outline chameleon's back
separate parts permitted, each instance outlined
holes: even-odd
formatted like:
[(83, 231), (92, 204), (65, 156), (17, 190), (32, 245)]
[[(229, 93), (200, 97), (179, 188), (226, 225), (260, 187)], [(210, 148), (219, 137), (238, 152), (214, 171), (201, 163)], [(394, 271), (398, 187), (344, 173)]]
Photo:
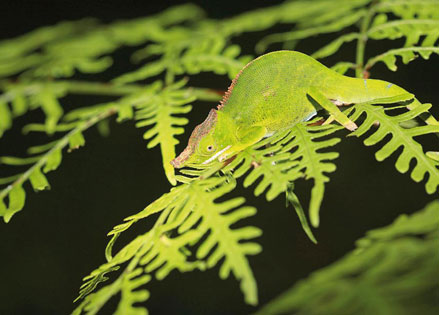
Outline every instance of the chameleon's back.
[(275, 131), (303, 120), (314, 113), (315, 109), (306, 98), (306, 89), (317, 81), (320, 86), (326, 78), (332, 78), (326, 73), (331, 71), (312, 58), (299, 52), (289, 51), (278, 51), (261, 56), (247, 65), (237, 77), (232, 85), (232, 93), (228, 93), (229, 97), (224, 100), (223, 111), (235, 119), (238, 125), (263, 125), (270, 131)]

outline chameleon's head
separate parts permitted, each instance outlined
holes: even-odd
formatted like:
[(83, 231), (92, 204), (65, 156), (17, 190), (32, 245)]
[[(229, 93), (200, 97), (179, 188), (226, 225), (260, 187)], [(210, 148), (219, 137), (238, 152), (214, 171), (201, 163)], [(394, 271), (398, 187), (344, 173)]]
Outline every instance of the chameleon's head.
[(205, 121), (196, 127), (193, 131), (189, 139), (187, 146), (181, 154), (170, 162), (176, 168), (181, 168), (187, 166), (197, 166), (208, 165), (212, 163), (216, 160), (221, 160), (228, 156), (224, 153), (234, 144), (235, 140), (233, 136), (234, 130), (227, 127), (232, 127), (227, 124), (228, 119), (221, 119), (222, 113), (212, 109)]

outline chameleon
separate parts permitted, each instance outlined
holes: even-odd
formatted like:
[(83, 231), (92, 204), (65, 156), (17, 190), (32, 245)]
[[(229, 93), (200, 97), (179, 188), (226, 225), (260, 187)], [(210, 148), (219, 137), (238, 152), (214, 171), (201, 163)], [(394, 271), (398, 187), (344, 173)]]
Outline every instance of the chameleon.
[[(281, 50), (265, 54), (248, 63), (235, 77), (216, 109), (211, 109), (206, 119), (193, 130), (186, 148), (171, 163), (174, 168), (181, 168), (187, 166), (197, 167), (210, 164), (216, 161), (226, 161), (244, 149), (273, 134), (291, 127), (300, 122), (307, 121), (316, 115), (319, 109), (327, 110), (330, 115), (328, 121), (335, 120), (350, 131), (354, 131), (358, 126), (339, 109), (339, 106), (382, 99), (396, 98), (397, 102), (413, 100), (406, 108), (411, 109), (421, 104), (413, 95), (397, 85), (381, 80), (348, 77), (331, 70), (310, 56), (296, 51)], [(427, 119), (427, 123), (439, 124), (432, 116)]]

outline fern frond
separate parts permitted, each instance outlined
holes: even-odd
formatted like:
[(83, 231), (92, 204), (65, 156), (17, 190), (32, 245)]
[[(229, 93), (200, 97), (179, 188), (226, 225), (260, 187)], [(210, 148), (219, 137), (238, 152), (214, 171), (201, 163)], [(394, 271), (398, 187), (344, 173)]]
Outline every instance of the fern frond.
[(137, 122), (136, 127), (153, 126), (148, 131), (144, 133), (144, 138), (149, 141), (147, 147), (152, 148), (159, 145), (162, 155), (163, 165), (167, 177), (171, 184), (175, 185), (176, 181), (174, 177), (174, 169), (170, 163), (175, 157), (175, 147), (179, 142), (175, 136), (183, 133), (184, 129), (181, 126), (187, 125), (188, 119), (181, 117), (176, 117), (175, 115), (188, 113), (192, 107), (189, 103), (196, 99), (192, 94), (190, 89), (180, 89), (186, 82), (181, 80), (181, 82), (167, 87), (158, 94), (144, 101), (140, 101), (136, 106), (137, 110), (135, 116)]
[(339, 62), (330, 68), (333, 70), (341, 74), (345, 74), (348, 70), (353, 69), (354, 71), (357, 67), (357, 65), (353, 63), (349, 62)]
[[(164, 88), (159, 80), (147, 86), (139, 87), (127, 87), (128, 95), (116, 101), (72, 110), (64, 116), (65, 123), (58, 123), (62, 110), (51, 90), (46, 91), (39, 86), (39, 93), (34, 96), (43, 104), (38, 106), (46, 108), (46, 124), (29, 124), (24, 127), (23, 132), (37, 131), (49, 133), (60, 132), (68, 132), (64, 136), (45, 145), (29, 148), (29, 155), (40, 154), (26, 158), (6, 157), (1, 158), (1, 163), (11, 165), (31, 165), (27, 171), (0, 179), (0, 185), (11, 184), (0, 191), (0, 216), (3, 216), (4, 221), (8, 222), (14, 214), (23, 209), (26, 193), (22, 186), (29, 180), (34, 190), (42, 190), (48, 188), (49, 184), (45, 174), (57, 168), (62, 161), (62, 151), (65, 147), (70, 151), (85, 145), (83, 131), (115, 114), (118, 114), (117, 122), (134, 118), (134, 107), (138, 108), (135, 117), (139, 121), (137, 127), (154, 125), (145, 134), (145, 138), (149, 140), (148, 149), (160, 144), (165, 172), (171, 182), (175, 184), (174, 170), (169, 162), (175, 157), (175, 145), (179, 142), (174, 137), (184, 131), (180, 126), (188, 123), (186, 118), (173, 116), (188, 112), (192, 107), (187, 104), (195, 99), (195, 95), (201, 99), (210, 100), (219, 98), (218, 94), (202, 89), (190, 88), (182, 89), (185, 80)], [(60, 85), (55, 85), (54, 90), (68, 86), (68, 82)], [(72, 84), (79, 92), (84, 90), (80, 83), (79, 86)], [(98, 90), (102, 88), (97, 85), (89, 90)], [(6, 206), (4, 200), (9, 197), (8, 207)], [(0, 127), (2, 120), (0, 115)]]
[(46, 133), (51, 134), (55, 131), (56, 125), (63, 115), (63, 110), (58, 100), (58, 99), (66, 95), (66, 88), (61, 84), (55, 84), (48, 83), (44, 84), (33, 84), (29, 85), (23, 84), (4, 84), (1, 88), (6, 92), (0, 96), (0, 138), (3, 132), (11, 128), (13, 119), (24, 114), (29, 110), (41, 108), (46, 118), (45, 129)]
[(397, 60), (397, 56), (401, 57), (404, 64), (408, 64), (409, 62), (413, 60), (419, 55), (425, 60), (429, 59), (429, 58), (432, 53), (439, 54), (439, 47), (403, 47), (405, 48), (393, 49), (388, 51), (384, 53), (374, 57), (368, 60), (365, 66), (365, 69), (368, 70), (374, 66), (377, 62), (382, 62), (392, 71), (397, 71), (397, 66), (396, 64)]
[(267, 47), (272, 44), (282, 42), (292, 42), (293, 46), (289, 45), (288, 49), (294, 49), (294, 43), (301, 39), (308, 38), (320, 34), (337, 32), (349, 26), (354, 24), (364, 17), (366, 10), (362, 9), (353, 12), (348, 12), (352, 9), (349, 5), (340, 13), (340, 16), (335, 17), (332, 21), (313, 26), (308, 28), (300, 29), (285, 33), (275, 34), (269, 35), (261, 40), (255, 47), (256, 51), (259, 53), (266, 51)]
[(310, 1), (306, 0), (298, 0), (296, 1), (286, 1), (279, 5), (258, 9), (240, 14), (234, 17), (225, 19), (221, 21), (208, 21), (202, 26), (206, 27), (210, 26), (212, 32), (219, 33), (225, 37), (232, 37), (245, 33), (266, 30), (278, 23), (289, 24), (297, 23), (302, 28), (308, 28), (327, 23), (347, 15), (346, 13), (355, 8), (359, 8), (366, 5), (372, 0), (339, 0), (335, 1), (321, 0)]
[(297, 196), (294, 192), (293, 187), (293, 185), (287, 190), (286, 195), (286, 204), (287, 208), (290, 203), (294, 208), (304, 231), (310, 240), (315, 244), (317, 244), (317, 240), (313, 234), (308, 222), (306, 215), (298, 197)]
[(422, 19), (418, 18), (414, 19), (407, 19), (392, 21), (388, 21), (388, 18), (386, 14), (378, 14), (372, 22), (371, 28), (367, 31), (367, 36), (373, 39), (379, 40), (380, 39), (395, 39), (403, 37), (406, 37), (405, 47), (415, 46), (418, 43), (421, 36), (426, 36), (426, 40), (433, 43), (436, 42), (439, 37), (437, 32), (439, 28), (439, 19)]
[[(235, 182), (225, 183), (225, 178), (211, 178), (199, 184), (195, 182), (188, 184), (191, 190), (189, 199), (176, 220), (184, 220), (177, 230), (181, 233), (194, 228), (200, 238), (207, 234), (207, 239), (200, 244), (196, 254), (198, 259), (206, 259), (207, 268), (213, 268), (224, 257), (220, 270), (220, 278), (225, 279), (232, 273), (241, 283), (241, 290), (244, 294), (246, 302), (253, 305), (257, 304), (257, 288), (255, 280), (247, 259), (247, 255), (254, 255), (260, 252), (261, 248), (258, 244), (244, 241), (257, 237), (262, 233), (257, 227), (246, 227), (238, 229), (231, 229), (231, 225), (244, 218), (252, 216), (256, 213), (256, 209), (251, 207), (239, 207), (245, 202), (244, 198), (235, 198), (219, 204), (213, 201), (234, 188)], [(211, 188), (212, 184), (222, 185), (221, 189), (217, 188), (206, 194), (205, 190)]]
[(39, 49), (52, 42), (76, 35), (81, 34), (85, 31), (97, 25), (95, 19), (83, 19), (83, 20), (71, 22), (62, 22), (49, 27), (43, 27), (24, 35), (11, 40), (5, 40), (0, 42), (0, 78), (10, 76), (37, 65), (45, 60), (45, 57), (41, 54), (32, 52)]
[[(94, 305), (97, 311), (109, 299), (118, 292), (122, 292), (122, 299), (118, 306), (119, 314), (126, 314), (132, 307), (133, 298), (127, 298), (127, 302), (123, 302), (124, 289), (129, 297), (134, 289), (140, 286), (124, 284), (131, 279), (128, 275), (134, 272), (137, 279), (149, 279), (149, 275), (154, 272), (157, 280), (164, 279), (174, 268), (181, 272), (214, 267), (224, 258), (221, 264), (220, 277), (226, 279), (231, 272), (241, 283), (241, 288), (248, 303), (253, 304), (257, 303), (257, 290), (254, 278), (247, 260), (247, 256), (257, 254), (260, 250), (260, 245), (247, 241), (260, 235), (260, 230), (254, 227), (231, 229), (231, 225), (256, 213), (253, 207), (242, 207), (244, 198), (236, 198), (219, 203), (214, 201), (232, 190), (237, 185), (226, 177), (212, 177), (207, 179), (196, 181), (176, 187), (151, 204), (141, 212), (126, 219), (126, 223), (115, 227), (109, 234), (114, 236), (111, 242), (134, 223), (155, 213), (160, 213), (159, 217), (151, 230), (135, 239), (125, 246), (111, 259), (85, 278), (87, 282), (82, 286), (79, 298), (86, 298), (79, 306), (74, 314), (78, 314)], [(97, 293), (91, 293), (99, 284), (107, 279), (106, 274), (116, 269), (123, 263), (128, 263), (127, 267), (113, 283), (103, 287)], [(197, 245), (195, 261), (189, 261), (189, 255), (194, 245)]]
[[(341, 128), (335, 125), (309, 126), (304, 123), (299, 123), (288, 131), (262, 141), (238, 154), (234, 161), (227, 166), (225, 170), (234, 170), (233, 176), (237, 178), (249, 172), (244, 181), (244, 186), (248, 187), (262, 177), (254, 191), (256, 197), (267, 190), (266, 197), (269, 202), (281, 193), (286, 192), (291, 183), (300, 178), (311, 179), (315, 182), (311, 192), (309, 209), (310, 219), (313, 226), (319, 226), (319, 211), (324, 193), (324, 184), (330, 180), (325, 174), (335, 171), (335, 165), (329, 162), (339, 156), (337, 152), (320, 152), (320, 150), (333, 146), (339, 142), (340, 138), (331, 138), (323, 140), (323, 138), (331, 135)], [(264, 149), (265, 144), (270, 146)]]
[(297, 124), (293, 130), (294, 136), (292, 143), (297, 149), (293, 154), (292, 158), (300, 161), (298, 167), (304, 174), (306, 179), (313, 179), (314, 183), (311, 193), (311, 197), (309, 207), (309, 213), (311, 222), (314, 227), (319, 226), (319, 211), (324, 195), (324, 185), (330, 179), (324, 174), (334, 172), (336, 168), (334, 164), (330, 162), (338, 157), (338, 153), (334, 152), (320, 152), (321, 149), (332, 147), (340, 141), (339, 137), (322, 140), (322, 138), (328, 136), (341, 129), (339, 126), (332, 125), (316, 126), (307, 126), (303, 124)]
[[(368, 13), (362, 22), (360, 31), (361, 35), (358, 41), (357, 47), (356, 62), (357, 66), (356, 73), (356, 77), (368, 76), (370, 67), (381, 57), (386, 57), (383, 60), (390, 69), (395, 69), (395, 54), (380, 56), (368, 63), (368, 68), (363, 67), (366, 44), (366, 39), (391, 39), (406, 38), (404, 48), (409, 48), (406, 50), (401, 50), (399, 55), (403, 57), (404, 64), (410, 62), (415, 56), (416, 47), (434, 47), (439, 37), (439, 32), (438, 15), (434, 9), (437, 5), (437, 1), (433, 0), (415, 0), (411, 1), (399, 0), (383, 0), (370, 6)], [(419, 52), (426, 60), (434, 50), (420, 49)], [(395, 20), (393, 16), (397, 16), (400, 19)], [(421, 43), (420, 38), (425, 36)]]
[[(260, 178), (262, 178), (255, 188), (254, 193), (257, 197), (266, 191), (266, 199), (270, 201), (277, 197), (281, 193), (285, 192), (293, 181), (304, 175), (296, 168), (300, 162), (291, 157), (291, 153), (284, 149), (281, 140), (288, 136), (291, 137), (289, 132), (283, 132), (260, 142), (242, 151), (236, 157), (225, 169), (225, 171), (233, 170), (233, 177), (238, 178), (247, 174), (243, 184), (246, 187), (250, 186)], [(293, 146), (289, 146), (291, 149)]]
[(313, 58), (320, 59), (330, 56), (337, 52), (344, 43), (350, 42), (354, 40), (358, 40), (360, 36), (360, 34), (355, 32), (356, 33), (351, 33), (343, 35), (337, 38), (325, 46), (321, 48), (315, 52), (311, 55)]
[(222, 75), (227, 74), (231, 80), (252, 58), (251, 56), (243, 56), (239, 57), (241, 50), (238, 45), (230, 45), (226, 47), (226, 41), (222, 38), (203, 35), (197, 36), (192, 32), (186, 32), (186, 36), (176, 42), (166, 38), (165, 42), (147, 46), (145, 49), (137, 52), (134, 56), (137, 59), (159, 54), (163, 56), (159, 60), (150, 62), (137, 70), (125, 74), (115, 79), (114, 82), (119, 83), (128, 83), (146, 79), (166, 71), (168, 77), (167, 81), (172, 81), (175, 75), (188, 74), (196, 74), (202, 72), (211, 72)]
[(373, 127), (374, 123), (378, 122), (380, 127), (364, 140), (364, 144), (368, 146), (377, 144), (390, 135), (391, 137), (381, 148), (375, 155), (376, 159), (381, 162), (394, 153), (401, 147), (403, 148), (397, 159), (395, 166), (399, 172), (404, 173), (409, 172), (411, 160), (415, 160), (416, 164), (411, 171), (411, 178), (416, 182), (422, 181), (426, 175), (428, 176), (425, 186), (427, 193), (431, 194), (437, 191), (439, 184), (439, 177), (438, 162), (428, 157), (420, 144), (413, 138), (424, 135), (433, 134), (439, 132), (439, 127), (431, 125), (419, 126), (411, 128), (403, 128), (401, 124), (418, 117), (424, 113), (427, 113), (432, 104), (423, 104), (411, 110), (395, 116), (391, 116), (387, 113), (393, 109), (381, 106), (373, 105), (369, 103), (363, 103), (354, 105), (354, 112), (351, 118), (356, 121), (360, 116), (365, 115), (365, 120), (361, 124), (357, 130), (350, 135), (359, 137), (363, 135)]
[(366, 237), (357, 241), (357, 249), (349, 253), (344, 257), (331, 265), (316, 272), (264, 306), (256, 315), (299, 314), (344, 314), (348, 313), (365, 314), (383, 313), (390, 314), (411, 314), (419, 312), (425, 314), (434, 314), (439, 311), (437, 300), (437, 257), (439, 214), (439, 204), (437, 201), (430, 204), (424, 209), (410, 216), (401, 215), (389, 226), (367, 232)]
[[(165, 32), (168, 27), (183, 22), (189, 22), (200, 18), (204, 14), (201, 9), (193, 5), (182, 5), (164, 11), (154, 16), (136, 19), (125, 22), (120, 22), (109, 25), (99, 25), (93, 21), (93, 23), (85, 23), (81, 21), (63, 25), (53, 31), (41, 30), (28, 38), (24, 38), (19, 42), (6, 42), (0, 53), (0, 78), (24, 72), (22, 76), (27, 78), (44, 77), (70, 77), (78, 70), (85, 73), (94, 73), (103, 71), (112, 65), (112, 58), (106, 55), (125, 45), (138, 45), (148, 40), (153, 39), (155, 35)], [(26, 53), (37, 47), (41, 49), (42, 53)], [(21, 58), (11, 58), (18, 54), (22, 54)], [(38, 35), (42, 36), (41, 40)]]
[(117, 308), (114, 314), (117, 315), (146, 315), (149, 313), (144, 307), (134, 305), (137, 303), (141, 303), (147, 301), (150, 295), (149, 291), (145, 289), (140, 289), (138, 288), (150, 282), (151, 278), (149, 275), (144, 275), (140, 277), (137, 277), (143, 273), (142, 268), (138, 268), (131, 272), (125, 277), (123, 279), (121, 286), (121, 298)]
[(12, 127), (12, 114), (6, 102), (0, 102), (0, 137), (2, 136), (4, 132)]
[[(28, 158), (6, 157), (2, 157), (0, 161), (2, 164), (15, 165), (24, 165), (33, 164), (25, 172), (5, 178), (0, 179), (1, 184), (10, 184), (0, 191), (0, 215), (7, 224), (14, 214), (23, 209), (25, 202), (26, 194), (23, 186), (28, 180), (35, 191), (42, 190), (49, 188), (49, 184), (45, 174), (58, 168), (62, 159), (62, 150), (68, 146), (70, 151), (76, 149), (84, 145), (85, 141), (82, 132), (102, 120), (116, 113), (118, 110), (113, 107), (101, 112), (80, 124), (58, 140), (38, 147), (30, 148), (29, 153), (41, 155)], [(5, 204), (4, 199), (8, 197), (8, 205)]]
[(436, 0), (381, 0), (374, 8), (375, 12), (386, 13), (391, 13), (398, 17), (402, 19), (412, 19), (416, 18), (423, 19), (439, 19), (439, 2)]

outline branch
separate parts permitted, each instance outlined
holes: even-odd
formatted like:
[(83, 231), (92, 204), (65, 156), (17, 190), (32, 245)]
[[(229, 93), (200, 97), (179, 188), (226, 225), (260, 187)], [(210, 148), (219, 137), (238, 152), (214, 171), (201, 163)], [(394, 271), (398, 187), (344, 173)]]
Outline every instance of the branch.
[(10, 191), (15, 187), (20, 185), (27, 181), (35, 169), (41, 168), (47, 161), (50, 155), (57, 150), (61, 150), (65, 148), (69, 143), (69, 139), (75, 135), (82, 132), (96, 124), (96, 123), (109, 117), (117, 113), (117, 109), (115, 105), (98, 114), (92, 117), (72, 130), (59, 140), (51, 149), (41, 156), (41, 158), (31, 167), (27, 171), (20, 175), (15, 181), (0, 192), (0, 200), (7, 196)]

